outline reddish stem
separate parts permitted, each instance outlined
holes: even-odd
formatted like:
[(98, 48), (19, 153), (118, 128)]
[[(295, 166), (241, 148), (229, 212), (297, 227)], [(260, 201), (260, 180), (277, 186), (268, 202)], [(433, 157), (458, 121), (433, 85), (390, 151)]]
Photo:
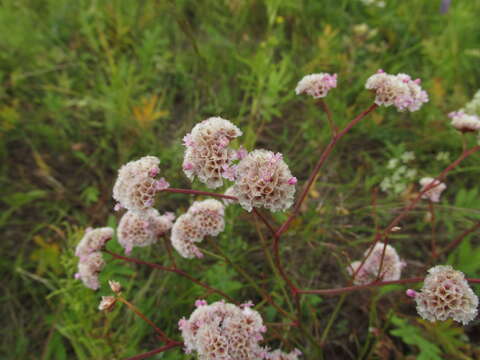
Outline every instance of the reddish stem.
[(119, 295), (116, 299), (120, 302), (124, 304), (138, 316), (153, 328), (157, 333), (162, 342), (169, 343), (173, 340), (168, 337), (165, 333), (148, 318), (135, 306)]
[(169, 188), (168, 188), (164, 189), (159, 192), (166, 192), (179, 193), (196, 195), (200, 195), (209, 196), (227, 199), (234, 200), (238, 200), (238, 198), (234, 196), (227, 195), (210, 192), (196, 190), (190, 189)]
[[(419, 277), (415, 278), (402, 279), (393, 281), (376, 281), (368, 284), (362, 285), (350, 286), (341, 288), (331, 289), (305, 290), (298, 290), (298, 294), (305, 294), (328, 295), (336, 295), (344, 293), (349, 292), (366, 289), (366, 288), (386, 286), (389, 285), (401, 284), (416, 283), (423, 282), (424, 278)], [(471, 283), (480, 283), (480, 279), (473, 279), (471, 278), (466, 280)]]
[(362, 119), (379, 106), (373, 103), (368, 109), (364, 111), (355, 118), (349, 123), (345, 127), (343, 130), (333, 136), (330, 142), (325, 149), (321, 155), (310, 176), (290, 216), (289, 217), (276, 232), (277, 237), (280, 237), (288, 228), (291, 223), (298, 214), (299, 210), (309, 191), (318, 173), (339, 140), (354, 126), (362, 120)]
[(322, 109), (325, 113), (327, 117), (328, 122), (333, 135), (335, 136), (337, 134), (338, 130), (333, 121), (332, 114), (331, 110), (323, 99), (319, 99), (318, 102), (318, 103)]
[(431, 219), (430, 218), (431, 226), (431, 254), (433, 259), (436, 259), (438, 255), (437, 252), (436, 239), (436, 235), (435, 222), (436, 222), (434, 206), (434, 202), (430, 201), (429, 202), (429, 208)]
[(439, 252), (438, 256), (444, 255), (445, 254), (455, 249), (463, 240), (466, 236), (480, 228), (480, 221), (473, 226), (469, 229), (465, 231), (460, 235), (453, 241), (443, 249)]
[(160, 265), (133, 258), (123, 256), (112, 252), (106, 249), (102, 250), (115, 258), (125, 261), (142, 265), (146, 265), (159, 270), (175, 273), (179, 275), (188, 279), (198, 285), (206, 289), (211, 292), (216, 293), (222, 296), (227, 299), (231, 302), (238, 304), (233, 298), (226, 294), (222, 291), (214, 288), (196, 279), (184, 271), (180, 269), (176, 268), (167, 267)]
[(387, 238), (388, 235), (391, 231), (414, 207), (426, 192), (439, 185), (441, 180), (443, 180), (447, 174), (462, 162), (463, 160), (477, 151), (480, 150), (480, 146), (476, 146), (462, 153), (460, 157), (453, 162), (446, 168), (442, 171), (440, 175), (438, 176), (419, 193), (415, 199), (411, 201), (409, 205), (405, 206), (401, 213), (395, 217), (389, 225), (382, 232), (378, 232), (375, 234), (375, 238), (372, 245), (369, 250), (369, 251), (362, 260), (356, 271), (353, 273), (352, 278), (354, 279), (358, 272), (362, 267), (366, 260), (370, 255), (373, 250), (375, 245), (383, 238)]
[(271, 224), (268, 221), (264, 215), (260, 211), (255, 208), (253, 208), (253, 212), (267, 227), (272, 233), (275, 237), (275, 230)]
[(422, 195), (436, 186), (438, 186), (440, 181), (442, 181), (448, 173), (461, 163), (463, 160), (477, 151), (480, 150), (480, 146), (476, 146), (462, 153), (460, 157), (443, 170), (441, 174), (434, 179), (430, 184), (426, 186), (410, 204), (404, 208), (402, 212), (396, 217), (392, 221), (386, 228), (384, 231), (376, 236), (375, 243), (382, 238), (388, 235), (393, 227), (397, 226), (400, 221), (409, 213), (418, 202), (421, 199)]
[(139, 354), (129, 358), (123, 360), (140, 360), (148, 358), (156, 354), (161, 353), (173, 348), (182, 346), (184, 344), (181, 342), (176, 342), (176, 341), (168, 344), (164, 346), (150, 351), (145, 353)]

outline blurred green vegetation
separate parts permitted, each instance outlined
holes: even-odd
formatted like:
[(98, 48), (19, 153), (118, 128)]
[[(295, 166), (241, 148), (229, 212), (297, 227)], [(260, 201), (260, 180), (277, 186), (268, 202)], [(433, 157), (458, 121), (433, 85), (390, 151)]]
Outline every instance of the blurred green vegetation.
[[(87, 226), (116, 225), (118, 215), (112, 212), (111, 190), (117, 168), (127, 161), (148, 154), (160, 156), (162, 173), (174, 186), (202, 188), (198, 183), (191, 185), (180, 170), (183, 153), (181, 138), (197, 122), (215, 114), (231, 120), (245, 131), (241, 141), (250, 150), (258, 146), (281, 152), (302, 185), (330, 134), (324, 115), (311, 100), (294, 96), (295, 83), (308, 72), (338, 72), (340, 85), (326, 98), (340, 127), (371, 103), (372, 95), (363, 89), (365, 80), (379, 68), (423, 78), (422, 86), (429, 92), (430, 102), (416, 113), (399, 113), (392, 109), (380, 109), (360, 124), (340, 143), (318, 180), (302, 213), (281, 244), (287, 271), (306, 288), (325, 288), (346, 285), (345, 265), (352, 259), (359, 258), (371, 241), (375, 222), (385, 226), (415, 189), (410, 183), (405, 196), (378, 192), (375, 215), (372, 206), (372, 192), (388, 174), (387, 162), (407, 151), (415, 152), (414, 166), (420, 176), (435, 175), (449, 163), (435, 160), (441, 151), (455, 159), (461, 151), (461, 138), (451, 128), (446, 114), (463, 106), (480, 86), (480, 1), (455, 0), (447, 14), (439, 14), (440, 1), (388, 0), (385, 8), (367, 6), (356, 0), (193, 0), (2, 0), (0, 6), (0, 228), (2, 232), (1, 359), (119, 359), (160, 346), (151, 329), (121, 305), (108, 315), (97, 312), (100, 296), (110, 293), (105, 286), (97, 294), (73, 279), (77, 263), (73, 250)], [(450, 322), (433, 324), (418, 320), (413, 304), (403, 297), (401, 287), (348, 294), (323, 349), (292, 327), (266, 334), (270, 345), (302, 349), (306, 359), (414, 358), (423, 359), (471, 359), (480, 357), (478, 320), (466, 328)], [(203, 289), (173, 275), (110, 260), (101, 280), (116, 279), (126, 286), (125, 296), (168, 333), (178, 338), (177, 319), (190, 314), (195, 298), (207, 296)], [(437, 243), (442, 246), (480, 219), (478, 155), (470, 158), (448, 176), (448, 188), (436, 210)], [(285, 308), (282, 282), (275, 278), (265, 259), (253, 217), (234, 206), (227, 210), (227, 229), (218, 239), (219, 246)], [(230, 266), (207, 256), (204, 261), (177, 260), (183, 268), (242, 301), (253, 300), (268, 323), (283, 320)], [(425, 217), (429, 207), (420, 205), (401, 223), (402, 229), (391, 240), (408, 264), (404, 276), (423, 276), (430, 247), (431, 226)], [(311, 296), (302, 298), (303, 314), (311, 337), (319, 339), (339, 298)], [(480, 276), (480, 254), (478, 234), (472, 234), (445, 260), (471, 277)], [(171, 193), (158, 199), (157, 208), (181, 214), (193, 199)], [(161, 263), (169, 263), (161, 242), (149, 249), (134, 250), (133, 256)], [(177, 350), (157, 355), (157, 359), (191, 358)], [(278, 225), (287, 214), (271, 214)], [(108, 246), (119, 252), (119, 246), (113, 243)], [(268, 232), (260, 228), (268, 242)]]

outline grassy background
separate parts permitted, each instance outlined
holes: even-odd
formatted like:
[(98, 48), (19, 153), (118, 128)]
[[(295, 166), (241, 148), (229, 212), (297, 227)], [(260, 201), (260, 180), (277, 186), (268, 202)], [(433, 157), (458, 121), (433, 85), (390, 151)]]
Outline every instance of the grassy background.
[[(281, 152), (302, 184), (330, 135), (323, 114), (310, 100), (294, 96), (295, 83), (306, 73), (326, 71), (339, 73), (339, 86), (327, 97), (337, 124), (343, 125), (372, 102), (372, 95), (362, 89), (366, 79), (379, 68), (422, 78), (432, 101), (413, 114), (380, 108), (340, 143), (318, 180), (302, 213), (281, 244), (288, 272), (305, 287), (336, 287), (348, 282), (344, 269), (349, 260), (361, 257), (373, 235), (374, 219), (385, 226), (415, 189), (410, 185), (404, 197), (379, 191), (376, 217), (372, 215), (371, 192), (389, 173), (387, 161), (409, 150), (417, 155), (412, 165), (420, 176), (437, 174), (446, 164), (434, 159), (439, 152), (448, 152), (453, 160), (461, 151), (461, 139), (450, 127), (445, 114), (464, 105), (480, 86), (480, 1), (456, 0), (447, 14), (439, 14), (440, 1), (389, 0), (385, 8), (363, 5), (360, 1), (236, 0), (159, 1), (147, 0), (3, 0), (0, 4), (0, 224), (1, 234), (1, 359), (119, 359), (160, 346), (150, 329), (121, 305), (107, 316), (96, 311), (100, 296), (109, 293), (105, 287), (96, 294), (72, 278), (77, 268), (73, 250), (87, 226), (116, 225), (118, 215), (112, 212), (111, 188), (119, 165), (146, 154), (160, 156), (163, 175), (176, 187), (203, 188), (198, 183), (191, 185), (181, 172), (182, 137), (197, 122), (215, 114), (231, 120), (245, 131), (241, 141), (250, 150), (258, 146)], [(413, 304), (402, 296), (402, 287), (349, 294), (331, 329), (323, 350), (292, 328), (267, 333), (269, 345), (302, 349), (306, 359), (352, 359), (367, 358), (468, 359), (480, 356), (479, 320), (464, 328), (450, 322), (431, 324), (417, 319)], [(193, 300), (205, 295), (203, 289), (170, 274), (110, 261), (101, 279), (119, 279), (127, 288), (125, 295), (171, 335), (178, 337), (177, 320), (191, 312)], [(263, 256), (259, 234), (269, 235), (262, 227), (257, 232), (253, 218), (235, 206), (228, 209), (227, 229), (218, 239), (219, 246), (285, 307), (282, 283), (275, 278)], [(448, 177), (448, 189), (437, 211), (437, 240), (442, 246), (479, 219), (478, 156), (472, 156)], [(402, 231), (393, 237), (394, 244), (408, 265), (404, 276), (422, 276), (428, 256), (431, 228), (425, 219), (426, 207), (421, 204), (402, 224)], [(262, 301), (250, 285), (225, 263), (208, 257), (202, 261), (177, 260), (186, 269), (240, 300)], [(339, 298), (303, 297), (302, 310), (310, 334), (319, 340)], [(473, 277), (480, 276), (480, 252), (477, 234), (472, 235), (446, 261)], [(157, 208), (181, 214), (193, 199), (171, 193), (158, 199)], [(162, 243), (149, 249), (135, 250), (132, 256), (168, 263)], [(283, 321), (271, 306), (261, 303), (258, 308), (268, 322)], [(176, 350), (156, 357), (170, 359), (189, 358)], [(271, 214), (278, 224), (286, 214)]]

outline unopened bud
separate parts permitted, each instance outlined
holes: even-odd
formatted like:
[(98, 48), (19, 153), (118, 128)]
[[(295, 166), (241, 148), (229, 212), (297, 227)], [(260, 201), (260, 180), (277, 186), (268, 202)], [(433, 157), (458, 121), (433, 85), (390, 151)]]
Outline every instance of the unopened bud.
[(101, 311), (105, 311), (109, 312), (113, 310), (113, 306), (114, 306), (116, 302), (116, 298), (113, 296), (102, 296), (102, 299), (99, 305), (98, 309)]
[(114, 293), (119, 293), (122, 289), (122, 287), (120, 283), (116, 281), (112, 280), (109, 280), (108, 282), (111, 289)]

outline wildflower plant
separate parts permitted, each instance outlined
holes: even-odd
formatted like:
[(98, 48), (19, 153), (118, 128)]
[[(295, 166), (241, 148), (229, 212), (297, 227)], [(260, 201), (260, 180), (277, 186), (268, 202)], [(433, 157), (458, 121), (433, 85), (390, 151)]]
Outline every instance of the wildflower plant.
[[(212, 190), (224, 186), (226, 190), (215, 192), (171, 187), (165, 179), (160, 178), (160, 159), (150, 155), (130, 162), (120, 168), (113, 190), (113, 197), (117, 203), (116, 210), (125, 211), (116, 230), (118, 241), (127, 254), (135, 247), (146, 247), (155, 243), (162, 237), (171, 260), (170, 265), (152, 263), (115, 253), (106, 248), (107, 242), (113, 238), (113, 228), (101, 228), (87, 231), (77, 247), (76, 254), (79, 258), (77, 277), (88, 287), (95, 290), (101, 286), (98, 276), (111, 258), (181, 276), (222, 299), (209, 304), (205, 299), (190, 299), (195, 306), (190, 314), (178, 314), (179, 334), (168, 335), (123, 296), (121, 283), (111, 280), (109, 284), (112, 295), (102, 297), (98, 309), (107, 312), (121, 302), (154, 329), (163, 346), (131, 359), (140, 359), (175, 348), (183, 348), (185, 352), (204, 360), (293, 360), (310, 357), (303, 342), (310, 341), (321, 349), (343, 301), (343, 297), (319, 339), (304, 326), (305, 310), (301, 305), (304, 296), (332, 296), (392, 284), (424, 283), (421, 291), (408, 290), (407, 295), (414, 298), (419, 316), (432, 321), (442, 321), (448, 318), (467, 324), (477, 316), (478, 299), (468, 283), (479, 283), (480, 279), (469, 279), (449, 266), (437, 265), (430, 269), (426, 277), (402, 278), (402, 272), (410, 260), (391, 244), (392, 234), (401, 230), (401, 222), (423, 199), (428, 200), (432, 217), (433, 207), (446, 187), (444, 182), (447, 175), (465, 159), (480, 150), (480, 145), (466, 149), (437, 176), (421, 179), (416, 192), (384, 229), (377, 225), (374, 238), (357, 261), (346, 262), (342, 270), (350, 275), (345, 285), (319, 289), (306, 289), (300, 280), (293, 280), (281, 257), (282, 238), (301, 213), (302, 206), (319, 174), (338, 142), (353, 128), (379, 107), (394, 107), (401, 112), (417, 112), (429, 100), (419, 81), (403, 73), (392, 75), (381, 70), (367, 78), (365, 87), (372, 92), (372, 104), (342, 128), (338, 129), (326, 101), (329, 92), (337, 86), (337, 74), (320, 73), (308, 75), (299, 81), (295, 93), (312, 97), (326, 115), (332, 134), (308, 176), (292, 173), (282, 153), (267, 149), (232, 148), (232, 141), (241, 137), (242, 131), (233, 123), (220, 117), (211, 117), (197, 124), (183, 139), (185, 149), (182, 170), (193, 183), (196, 179)], [(281, 296), (259, 285), (258, 280), (236, 264), (221, 248), (216, 238), (225, 230), (225, 224), (243, 219), (226, 217), (225, 207), (237, 204), (270, 232), (271, 248), (265, 247), (266, 257), (283, 290)], [(282, 319), (280, 324), (271, 324), (264, 320), (261, 305), (254, 306), (252, 302), (236, 298), (216, 286), (201, 281), (178, 266), (175, 261), (176, 253), (186, 261), (201, 262), (206, 254), (219, 258), (232, 267), (257, 291), (261, 303), (270, 305)], [(416, 183), (417, 172), (409, 164), (415, 160), (414, 152), (405, 151), (389, 161), (387, 167), (392, 173), (379, 185), (384, 191), (404, 192), (407, 183)], [(156, 196), (169, 193), (206, 197), (193, 202), (186, 212), (174, 214), (160, 212), (155, 207)], [(279, 342), (269, 343), (268, 333), (275, 332), (275, 325), (302, 334), (295, 343), (273, 350)], [(473, 226), (440, 250), (432, 240), (431, 258), (433, 262), (460, 244), (465, 237), (477, 228)], [(265, 211), (286, 213), (281, 224), (275, 225)], [(472, 122), (468, 119), (461, 129)], [(257, 228), (263, 240), (262, 229)]]

